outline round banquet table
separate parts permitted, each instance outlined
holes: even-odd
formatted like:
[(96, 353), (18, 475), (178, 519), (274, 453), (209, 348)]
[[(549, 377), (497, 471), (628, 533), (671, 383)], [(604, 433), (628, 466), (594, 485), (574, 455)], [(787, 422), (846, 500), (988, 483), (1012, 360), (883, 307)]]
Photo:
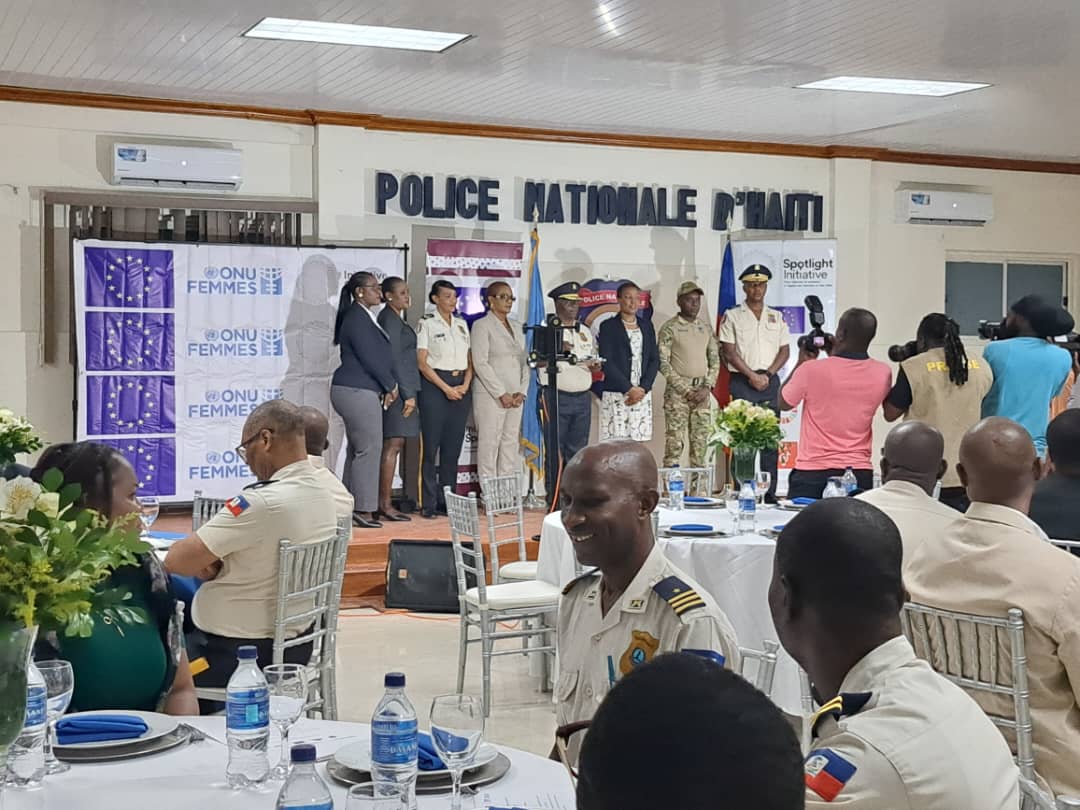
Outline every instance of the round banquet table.
[[(749, 533), (731, 537), (709, 538), (657, 538), (669, 561), (687, 574), (714, 598), (733, 625), (741, 646), (761, 650), (764, 639), (777, 640), (766, 597), (772, 574), (775, 541), (759, 534)], [(575, 577), (575, 560), (571, 542), (562, 525), (560, 512), (552, 512), (542, 523), (537, 579), (562, 587)], [(798, 667), (782, 648), (775, 673), (772, 699), (781, 708), (794, 715), (802, 715), (801, 694)], [(681, 512), (660, 508), (660, 528), (685, 523), (708, 524), (718, 529), (733, 531), (733, 518), (723, 509), (686, 509)], [(757, 512), (757, 527), (761, 529), (786, 524), (796, 512), (766, 507)]]
[[(166, 752), (120, 762), (73, 765), (69, 772), (47, 777), (41, 789), (27, 792), (6, 790), (2, 793), (4, 810), (213, 810), (266, 810), (273, 807), (282, 782), (270, 782), (261, 791), (232, 791), (225, 783), (226, 752), (224, 716), (183, 719), (221, 742), (210, 740), (186, 744)], [(511, 759), (511, 769), (500, 781), (479, 789), (475, 797), (463, 797), (464, 808), (517, 807), (574, 810), (575, 800), (569, 777), (561, 764), (519, 750), (496, 746)], [(320, 759), (371, 732), (367, 724), (302, 719), (291, 729), (290, 745), (308, 741), (316, 744)], [(331, 789), (336, 809), (344, 810), (347, 789), (326, 777), (325, 762), (316, 767)], [(449, 795), (418, 796), (418, 810), (445, 810), (449, 803)], [(271, 765), (275, 764), (280, 749), (278, 733), (272, 731), (270, 749)]]

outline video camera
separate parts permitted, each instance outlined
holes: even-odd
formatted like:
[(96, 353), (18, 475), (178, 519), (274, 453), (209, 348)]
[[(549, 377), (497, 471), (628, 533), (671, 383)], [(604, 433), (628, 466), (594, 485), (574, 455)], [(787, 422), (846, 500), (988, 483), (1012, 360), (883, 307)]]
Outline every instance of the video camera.
[(823, 349), (827, 352), (831, 351), (833, 337), (824, 331), (825, 317), (823, 304), (817, 295), (807, 295), (804, 300), (804, 304), (809, 312), (809, 319), (812, 328), (808, 333), (799, 337), (797, 343), (798, 349)]
[(549, 314), (543, 325), (525, 327), (525, 331), (534, 333), (533, 348), (528, 357), (529, 365), (534, 368), (546, 365), (553, 371), (557, 362), (565, 362), (573, 365), (604, 361), (601, 357), (578, 357), (574, 354), (563, 351), (563, 340), (560, 339), (563, 332), (576, 330), (576, 324), (565, 324), (554, 314)]
[(904, 362), (919, 353), (917, 342), (913, 340), (903, 344), (890, 346), (888, 350), (888, 356), (891, 361), (898, 363)]
[(977, 334), (980, 339), (992, 341), (1006, 339), (1007, 335), (1005, 331), (1006, 319), (1003, 318), (1000, 322), (993, 322), (981, 319), (977, 330)]

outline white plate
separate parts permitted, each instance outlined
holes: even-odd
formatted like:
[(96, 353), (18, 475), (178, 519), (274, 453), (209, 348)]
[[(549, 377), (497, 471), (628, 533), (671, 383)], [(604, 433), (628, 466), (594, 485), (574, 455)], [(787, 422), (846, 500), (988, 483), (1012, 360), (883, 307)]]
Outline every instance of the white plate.
[(681, 529), (677, 529), (672, 526), (661, 527), (661, 533), (671, 537), (693, 537), (697, 536), (704, 537), (715, 537), (726, 536), (727, 533), (720, 529), (716, 528), (703, 529), (699, 530)]
[(143, 743), (163, 737), (175, 731), (179, 725), (179, 720), (173, 716), (149, 712), (118, 710), (101, 710), (65, 715), (64, 719), (74, 717), (90, 717), (98, 715), (112, 715), (135, 716), (142, 718), (149, 728), (141, 737), (118, 740), (113, 740), (77, 743), (58, 747), (73, 750), (86, 750), (121, 746), (137, 742)]
[[(350, 769), (367, 772), (372, 769), (370, 738), (344, 746), (338, 750), (333, 759)], [(494, 761), (498, 755), (498, 751), (488, 743), (481, 743), (477, 750), (471, 769), (479, 768)], [(428, 771), (420, 771), (418, 776), (425, 777), (441, 776), (449, 773), (447, 769)]]
[(720, 507), (725, 505), (723, 499), (713, 498), (703, 498), (700, 500), (691, 501), (688, 499), (684, 499), (684, 507), (687, 509), (692, 509), (713, 508)]

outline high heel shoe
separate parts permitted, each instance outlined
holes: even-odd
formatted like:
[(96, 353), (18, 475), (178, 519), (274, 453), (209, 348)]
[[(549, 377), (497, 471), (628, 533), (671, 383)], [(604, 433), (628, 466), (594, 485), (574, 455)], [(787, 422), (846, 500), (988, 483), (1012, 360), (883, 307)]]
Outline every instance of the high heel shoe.
[(354, 513), (352, 517), (352, 522), (355, 527), (367, 529), (374, 529), (381, 528), (383, 524), (376, 520), (363, 517), (359, 513)]
[(373, 516), (378, 519), (390, 522), (412, 522), (410, 517), (399, 512), (392, 514), (390, 514), (384, 511), (379, 511)]

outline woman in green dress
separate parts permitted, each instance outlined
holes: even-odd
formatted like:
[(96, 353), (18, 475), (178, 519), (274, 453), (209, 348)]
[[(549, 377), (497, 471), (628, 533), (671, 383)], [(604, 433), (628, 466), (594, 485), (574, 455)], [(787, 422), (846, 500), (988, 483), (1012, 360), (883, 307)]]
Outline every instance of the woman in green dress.
[[(104, 584), (105, 588), (127, 588), (131, 595), (127, 605), (141, 610), (147, 620), (139, 624), (114, 623), (108, 616), (96, 616), (92, 636), (78, 639), (49, 633), (37, 649), (37, 658), (63, 658), (71, 663), (76, 676), (71, 711), (110, 709), (158, 711), (174, 715), (198, 715), (199, 709), (189, 663), (183, 644), (183, 605), (174, 597), (169, 579), (154, 553), (140, 555), (139, 564), (116, 570)], [(138, 484), (135, 472), (124, 456), (112, 447), (91, 442), (56, 444), (44, 452), (30, 475), (37, 482), (49, 469), (59, 469), (67, 483), (77, 483), (82, 487), (81, 506), (94, 509), (115, 523), (139, 524)]]

